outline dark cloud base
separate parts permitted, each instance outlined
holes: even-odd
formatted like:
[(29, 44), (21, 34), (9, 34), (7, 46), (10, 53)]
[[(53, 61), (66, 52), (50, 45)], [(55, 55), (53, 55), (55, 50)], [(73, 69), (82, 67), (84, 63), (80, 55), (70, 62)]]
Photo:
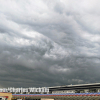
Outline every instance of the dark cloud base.
[(50, 0), (41, 0), (37, 2), (36, 0), (31, 0), (25, 1), (27, 0), (15, 1), (9, 0), (9, 2), (5, 0), (0, 2), (0, 87), (41, 87), (50, 86), (65, 85), (74, 84), (89, 83), (93, 83), (100, 82), (100, 65), (100, 52), (99, 54), (100, 46), (100, 30), (99, 24), (100, 20), (99, 15), (99, 6), (97, 0), (93, 0), (90, 5), (89, 1), (83, 0), (81, 2), (78, 0), (72, 2), (72, 0), (61, 1), (59, 0), (51, 2)]

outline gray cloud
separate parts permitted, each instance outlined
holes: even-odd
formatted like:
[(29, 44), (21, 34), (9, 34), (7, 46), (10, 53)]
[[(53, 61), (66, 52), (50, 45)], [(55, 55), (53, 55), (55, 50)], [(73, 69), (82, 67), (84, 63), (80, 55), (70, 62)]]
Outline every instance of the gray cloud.
[(50, 0), (41, 0), (37, 2), (37, 0), (20, 0), (11, 1), (13, 0), (6, 1), (4, 0), (0, 2), (0, 87), (36, 87), (60, 85), (72, 84), (91, 83), (99, 82), (99, 77), (100, 69), (99, 71), (100, 59), (100, 55), (99, 51), (100, 47), (100, 36), (99, 31), (100, 33), (99, 21), (100, 23), (99, 14), (99, 9), (98, 0), (94, 0), (90, 1), (82, 0), (83, 1), (77, 0), (72, 2), (72, 0), (61, 1), (59, 0), (51, 2)]

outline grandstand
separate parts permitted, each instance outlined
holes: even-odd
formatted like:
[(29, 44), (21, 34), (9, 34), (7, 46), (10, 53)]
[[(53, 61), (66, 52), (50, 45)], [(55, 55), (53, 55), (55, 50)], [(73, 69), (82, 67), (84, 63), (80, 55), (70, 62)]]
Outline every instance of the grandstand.
[(11, 95), (11, 94), (1, 93), (1, 97), (7, 97), (7, 98), (3, 100), (100, 100), (100, 83), (93, 83), (91, 84), (85, 84), (71, 85), (59, 86), (47, 87), (49, 88), (49, 92), (45, 93), (39, 93), (41, 94), (35, 93), (29, 93), (29, 91), (27, 95), (27, 93), (20, 93), (12, 94), (12, 97), (11, 99), (8, 98), (8, 94)]
[(12, 94), (12, 100), (100, 100), (100, 83), (93, 83), (91, 84), (84, 84), (72, 85), (58, 86), (48, 87), (49, 89), (49, 93), (39, 93), (41, 94), (35, 93), (29, 93), (29, 91), (27, 95), (27, 93), (23, 93), (19, 94), (20, 93)]
[(90, 84), (85, 84), (71, 85), (59, 86), (47, 87), (45, 88), (49, 88), (49, 92), (33, 92), (27, 91), (29, 92), (12, 92), (12, 94), (53, 94), (66, 93), (99, 93), (100, 91), (100, 83), (94, 83)]
[(91, 93), (100, 92), (100, 83), (93, 83), (91, 84), (84, 84), (72, 85), (58, 86), (49, 87), (49, 90), (51, 94), (62, 93), (89, 93), (93, 92)]

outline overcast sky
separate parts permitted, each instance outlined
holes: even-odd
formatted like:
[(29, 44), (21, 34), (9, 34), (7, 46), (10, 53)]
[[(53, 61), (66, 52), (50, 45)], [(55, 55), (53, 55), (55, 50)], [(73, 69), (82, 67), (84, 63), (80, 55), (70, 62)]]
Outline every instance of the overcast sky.
[(100, 83), (100, 0), (1, 0), (0, 3), (0, 87), (38, 87), (66, 85), (74, 84), (93, 83)]

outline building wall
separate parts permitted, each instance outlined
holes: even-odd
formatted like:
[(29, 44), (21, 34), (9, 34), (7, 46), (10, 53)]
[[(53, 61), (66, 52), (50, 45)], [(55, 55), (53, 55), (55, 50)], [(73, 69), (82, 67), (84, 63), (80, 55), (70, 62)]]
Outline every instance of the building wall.
[(75, 90), (65, 90), (61, 91), (52, 91), (52, 94), (61, 93), (75, 93)]
[[(91, 92), (91, 89), (87, 89), (77, 90), (66, 90), (56, 91), (52, 91), (52, 94), (63, 93), (89, 93), (93, 92), (91, 93), (100, 92), (100, 88), (96, 89), (94, 87), (94, 90), (93, 88)], [(95, 90), (96, 90), (96, 91), (95, 92)]]
[(8, 96), (8, 99), (6, 100), (11, 100), (12, 96), (12, 93), (0, 93), (0, 96)]
[(98, 92), (100, 92), (100, 89), (98, 89)]
[(53, 100), (55, 99), (45, 98), (41, 98), (41, 100)]

